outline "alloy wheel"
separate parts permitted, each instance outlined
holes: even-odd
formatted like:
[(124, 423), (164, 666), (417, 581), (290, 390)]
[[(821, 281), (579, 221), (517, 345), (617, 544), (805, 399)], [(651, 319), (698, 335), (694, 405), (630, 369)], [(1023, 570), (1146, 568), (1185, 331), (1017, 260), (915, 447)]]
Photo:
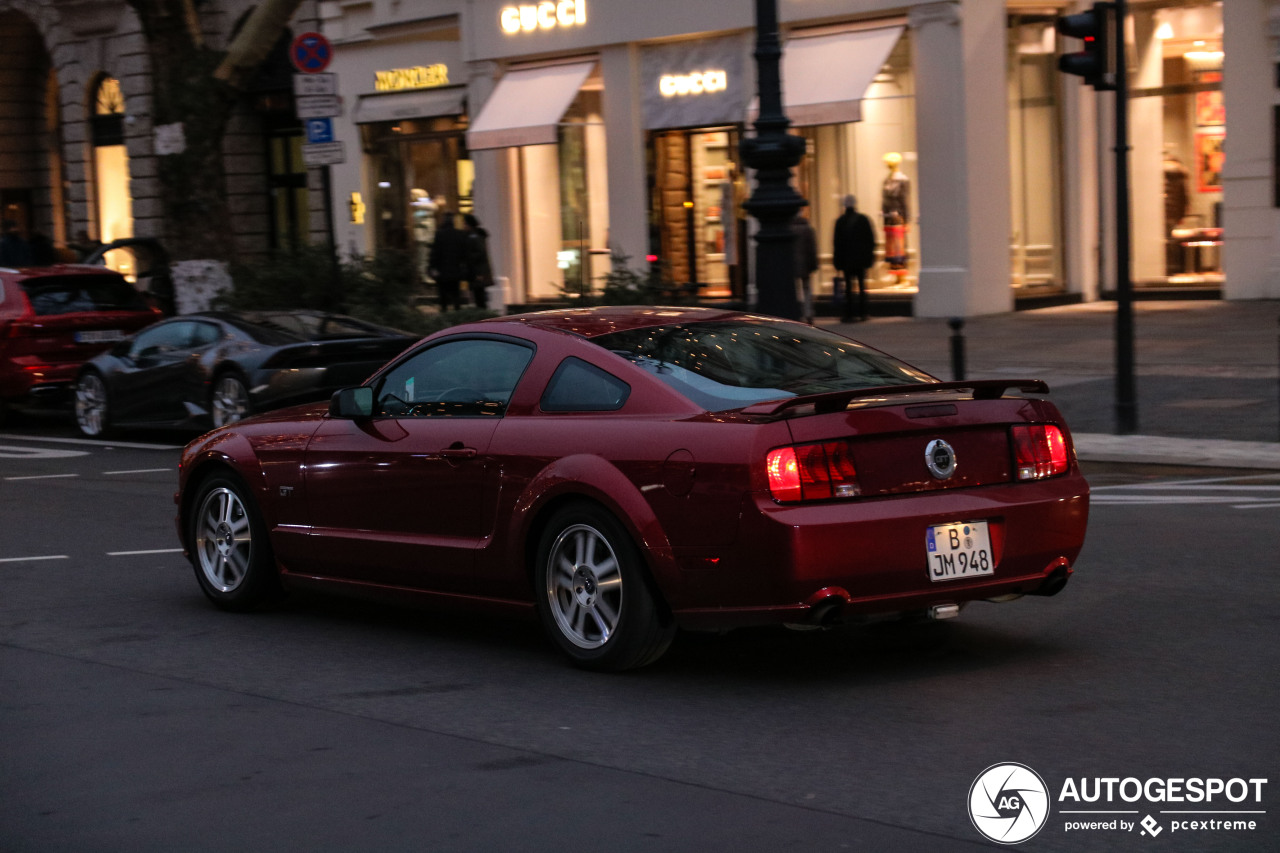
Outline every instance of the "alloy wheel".
[(250, 568), (253, 555), (253, 535), (248, 511), (238, 495), (229, 488), (221, 487), (212, 490), (204, 497), (196, 517), (196, 554), (200, 569), (210, 585), (219, 592), (228, 593), (235, 591), (244, 580)]
[(249, 394), (243, 382), (234, 375), (226, 374), (217, 379), (212, 394), (212, 417), (214, 426), (218, 427), (237, 422), (247, 416), (250, 407)]
[(604, 646), (614, 636), (622, 611), (623, 585), (622, 572), (618, 557), (608, 539), (594, 527), (586, 524), (574, 524), (563, 530), (555, 540), (549, 554), (549, 570), (547, 574), (547, 593), (551, 614), (564, 637), (582, 649), (595, 649)]
[(74, 391), (76, 423), (81, 432), (88, 436), (100, 436), (105, 430), (107, 419), (107, 394), (105, 384), (97, 373), (87, 373), (77, 380)]

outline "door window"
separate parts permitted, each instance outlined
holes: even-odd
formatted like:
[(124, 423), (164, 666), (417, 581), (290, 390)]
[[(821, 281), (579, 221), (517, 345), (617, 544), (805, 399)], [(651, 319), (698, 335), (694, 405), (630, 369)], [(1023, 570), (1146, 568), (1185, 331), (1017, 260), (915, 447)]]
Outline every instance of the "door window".
[(158, 357), (191, 347), (195, 323), (183, 321), (154, 326), (138, 334), (130, 349), (130, 357), (137, 359)]
[(532, 348), (519, 343), (489, 339), (468, 339), (442, 343), (415, 353), (384, 376), (376, 388), (376, 413), (384, 416), (397, 417), (501, 416), (533, 353)]

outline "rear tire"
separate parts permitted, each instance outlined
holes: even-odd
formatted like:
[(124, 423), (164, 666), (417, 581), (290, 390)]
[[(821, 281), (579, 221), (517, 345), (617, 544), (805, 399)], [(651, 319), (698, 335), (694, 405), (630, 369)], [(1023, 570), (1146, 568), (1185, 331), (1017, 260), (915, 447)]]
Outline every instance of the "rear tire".
[(552, 641), (580, 668), (602, 671), (619, 671), (644, 666), (657, 660), (669, 646), (675, 634), (675, 623), (662, 611), (639, 551), (623, 526), (609, 512), (594, 504), (582, 503), (564, 507), (554, 514), (539, 540), (535, 573), (536, 604), (544, 627)]
[(194, 500), (190, 502), (189, 516), (186, 520), (192, 565), (203, 593), (219, 608), (231, 611), (254, 610), (279, 598), (283, 592), (266, 529), (248, 488), (237, 478), (229, 474), (216, 474), (202, 483)]
[(77, 427), (82, 434), (91, 438), (105, 438), (111, 433), (110, 414), (110, 402), (105, 380), (100, 373), (90, 369), (78, 377), (73, 388), (74, 400), (74, 414)]

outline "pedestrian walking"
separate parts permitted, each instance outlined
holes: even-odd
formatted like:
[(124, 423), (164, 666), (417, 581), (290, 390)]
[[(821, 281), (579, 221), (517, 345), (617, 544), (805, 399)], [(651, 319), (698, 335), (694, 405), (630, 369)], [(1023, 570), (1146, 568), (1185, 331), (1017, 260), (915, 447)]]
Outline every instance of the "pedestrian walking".
[(874, 228), (869, 218), (857, 210), (856, 199), (852, 194), (845, 196), (843, 201), (844, 211), (835, 223), (833, 234), (833, 264), (843, 277), (843, 322), (851, 322), (855, 319), (852, 295), (852, 283), (856, 279), (858, 291), (857, 319), (864, 321), (868, 319), (868, 305), (866, 285), (867, 270), (874, 264), (876, 240)]
[(461, 309), (461, 282), (468, 277), (467, 262), (467, 239), (463, 232), (455, 228), (454, 215), (451, 211), (444, 211), (440, 224), (430, 251), (428, 262), (428, 273), (437, 285), (439, 303), (442, 311)]
[(816, 232), (807, 218), (802, 215), (797, 215), (793, 222), (793, 230), (795, 234), (795, 273), (799, 281), (801, 290), (801, 309), (802, 319), (809, 324), (814, 323), (814, 313), (812, 287), (812, 275), (818, 268)]
[(487, 245), (488, 233), (474, 214), (466, 213), (463, 218), (466, 226), (468, 281), (472, 297), (476, 307), (482, 309), (487, 308), (487, 289), (492, 283), (492, 269)]

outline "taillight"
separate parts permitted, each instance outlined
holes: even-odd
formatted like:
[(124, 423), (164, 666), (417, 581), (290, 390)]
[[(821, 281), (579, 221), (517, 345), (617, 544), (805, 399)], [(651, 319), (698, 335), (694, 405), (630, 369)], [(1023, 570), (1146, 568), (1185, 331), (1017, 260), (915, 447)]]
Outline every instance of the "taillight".
[(769, 452), (766, 458), (766, 471), (771, 494), (777, 501), (801, 501), (853, 497), (860, 495), (856, 469), (846, 441), (833, 441), (824, 443), (800, 445), (778, 448)]
[(1019, 424), (1011, 427), (1011, 435), (1017, 480), (1041, 479), (1065, 474), (1069, 466), (1069, 455), (1064, 434), (1059, 427), (1051, 424)]

